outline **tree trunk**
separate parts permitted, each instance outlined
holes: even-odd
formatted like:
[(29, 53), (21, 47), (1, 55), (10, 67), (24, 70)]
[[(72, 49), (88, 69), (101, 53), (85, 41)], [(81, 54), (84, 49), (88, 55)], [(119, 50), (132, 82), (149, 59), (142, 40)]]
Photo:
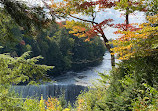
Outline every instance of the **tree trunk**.
[(104, 33), (102, 28), (100, 26), (97, 28), (95, 29), (103, 36), (101, 36), (103, 39), (106, 47), (109, 52), (110, 52), (111, 56), (111, 63), (112, 67), (115, 67), (115, 58), (114, 53), (111, 49), (111, 46), (107, 43), (109, 42)]
[[(126, 11), (126, 30), (125, 31), (129, 30), (128, 29), (129, 21), (129, 8), (127, 6)], [(129, 0), (128, 1), (129, 3)]]
[(129, 19), (128, 9), (129, 10), (127, 7), (126, 12), (126, 27), (125, 31), (129, 30), (128, 29)]
[(111, 56), (111, 63), (112, 67), (115, 67), (115, 59), (114, 52), (110, 50), (111, 48), (112, 47), (108, 44), (108, 40), (105, 35), (106, 34), (102, 34), (102, 38), (104, 39), (105, 45), (108, 51), (110, 52)]

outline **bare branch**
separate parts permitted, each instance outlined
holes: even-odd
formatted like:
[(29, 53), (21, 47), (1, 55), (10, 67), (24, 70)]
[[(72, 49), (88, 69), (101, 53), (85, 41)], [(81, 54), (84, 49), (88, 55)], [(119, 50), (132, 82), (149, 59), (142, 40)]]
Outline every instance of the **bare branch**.
[(98, 23), (93, 21), (80, 18), (76, 17), (72, 15), (68, 15), (71, 17), (82, 21), (87, 22), (94, 24), (98, 24)]

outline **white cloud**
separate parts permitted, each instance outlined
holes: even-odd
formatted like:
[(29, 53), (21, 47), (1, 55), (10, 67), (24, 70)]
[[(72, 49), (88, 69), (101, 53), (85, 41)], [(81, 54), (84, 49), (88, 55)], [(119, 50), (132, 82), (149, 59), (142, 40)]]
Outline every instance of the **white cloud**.
[(134, 14), (130, 14), (129, 18), (129, 22), (132, 23), (141, 23), (146, 22), (145, 15), (145, 13), (141, 12), (134, 12)]

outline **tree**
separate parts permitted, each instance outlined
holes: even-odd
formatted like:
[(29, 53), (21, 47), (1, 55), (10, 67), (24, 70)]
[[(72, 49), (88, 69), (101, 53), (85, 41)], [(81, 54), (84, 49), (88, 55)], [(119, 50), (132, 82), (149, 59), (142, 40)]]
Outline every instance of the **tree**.
[(10, 85), (17, 84), (18, 84), (21, 82), (28, 82), (31, 84), (36, 84), (41, 82), (42, 81), (46, 81), (50, 80), (46, 74), (47, 70), (49, 70), (53, 68), (53, 66), (49, 66), (36, 64), (42, 57), (40, 56), (28, 59), (29, 55), (30, 52), (26, 52), (20, 57), (13, 58), (8, 54), (0, 54), (0, 90), (1, 88), (0, 97), (0, 110), (20, 110), (23, 108), (19, 106), (21, 105), (21, 103), (23, 100), (19, 98), (15, 98), (16, 96), (11, 94), (10, 91)]
[(127, 31), (119, 31), (117, 32), (123, 34), (123, 36), (117, 40), (115, 40), (114, 39), (113, 44), (118, 47), (111, 49), (115, 52), (119, 54), (119, 58), (122, 59), (129, 59), (130, 57), (141, 56), (149, 56), (153, 51), (157, 51), (158, 38), (158, 34), (157, 29), (158, 31), (158, 26), (153, 27), (152, 24), (158, 24), (157, 19), (158, 15), (153, 15), (155, 16), (149, 16), (147, 17), (148, 21), (148, 23), (144, 23), (139, 25), (139, 31), (137, 27), (137, 30), (133, 29), (133, 28)]
[[(138, 110), (147, 110), (156, 111), (158, 107), (157, 108), (158, 103), (157, 100), (158, 94), (157, 90), (158, 78), (158, 64), (157, 66), (158, 60), (158, 26), (157, 28), (158, 15), (156, 14), (152, 16), (147, 16), (147, 18), (148, 22), (140, 24), (138, 28), (131, 26), (131, 24), (128, 25), (128, 30), (126, 30), (126, 25), (123, 26), (125, 26), (123, 31), (119, 31), (117, 32), (123, 34), (120, 38), (114, 41), (113, 42), (116, 47), (113, 50), (119, 55), (120, 59), (124, 59), (118, 65), (118, 67), (112, 69), (109, 76), (109, 74), (100, 74), (102, 78), (101, 82), (102, 82), (103, 86), (101, 85), (102, 90), (104, 89), (106, 91), (103, 91), (99, 94), (100, 98), (95, 98), (99, 95), (92, 97), (100, 92), (97, 90), (93, 90), (83, 94), (79, 96), (77, 107), (80, 110), (88, 109), (89, 110), (103, 110), (108, 111), (115, 110), (119, 111), (121, 110), (125, 111)], [(109, 86), (106, 86), (108, 82)]]
[[(100, 8), (110, 8), (116, 5), (115, 4), (115, 3), (107, 0), (103, 1), (101, 0), (94, 2), (88, 2), (84, 0), (77, 1), (75, 0), (65, 0), (61, 2), (58, 2), (58, 3), (53, 0), (51, 5), (49, 5), (45, 2), (46, 7), (50, 9), (50, 13), (54, 16), (58, 17), (56, 18), (62, 18), (60, 17), (67, 18), (71, 18), (69, 17), (79, 20), (77, 21), (73, 21), (75, 20), (69, 21), (67, 21), (65, 26), (66, 28), (70, 28), (73, 30), (69, 32), (77, 36), (82, 37), (88, 37), (87, 40), (89, 40), (93, 37), (98, 35), (102, 35), (101, 36), (103, 39), (106, 47), (111, 54), (111, 62), (112, 66), (115, 66), (115, 58), (113, 54), (112, 55), (113, 51), (111, 51), (111, 47), (108, 43), (108, 39), (107, 39), (103, 30), (105, 26), (110, 26), (112, 25), (108, 23), (112, 21), (112, 19), (106, 19), (103, 21), (99, 23), (95, 22), (96, 17), (96, 13), (97, 13), (95, 10), (96, 5), (99, 5)], [(80, 17), (75, 16), (75, 14), (79, 14), (79, 13), (84, 16), (84, 15), (92, 17), (90, 18), (92, 19), (84, 19)]]
[[(1, 29), (0, 34), (0, 45), (4, 45), (9, 47), (9, 45), (13, 45), (14, 46), (17, 41), (19, 42), (21, 38), (21, 35), (23, 34), (19, 34), (19, 32), (17, 30), (18, 26), (11, 18), (11, 17), (6, 14), (6, 10), (5, 12), (1, 7), (0, 9), (0, 17), (1, 15), (0, 20), (0, 31)], [(18, 32), (19, 36), (15, 36), (15, 34), (17, 34)], [(11, 43), (14, 42), (14, 45)]]
[(33, 81), (35, 84), (35, 80), (37, 83), (40, 82), (42, 80), (48, 80), (48, 78), (46, 74), (47, 70), (51, 69), (54, 67), (52, 66), (40, 65), (36, 64), (34, 64), (40, 60), (38, 59), (42, 59), (41, 55), (30, 59), (28, 59), (28, 57), (30, 54), (30, 52), (26, 52), (20, 57), (16, 57), (14, 58), (9, 55), (10, 54), (0, 54), (0, 77), (1, 79), (0, 84), (18, 84), (18, 83), (27, 81), (32, 83)]
[[(121, 28), (126, 31), (127, 29), (128, 31), (129, 23), (129, 14), (134, 12), (135, 11), (145, 11), (146, 6), (147, 8), (147, 3), (145, 3), (150, 1), (146, 0), (133, 1), (129, 0), (117, 0), (119, 1), (112, 0), (114, 1), (104, 0), (90, 1), (82, 0), (78, 1), (74, 0), (64, 0), (61, 2), (56, 2), (53, 0), (51, 5), (49, 5), (44, 2), (46, 6), (50, 9), (51, 14), (59, 18), (63, 17), (64, 18), (71, 18), (79, 20), (77, 21), (73, 20), (69, 21), (67, 21), (65, 27), (73, 30), (69, 32), (79, 37), (88, 37), (87, 41), (88, 40), (89, 40), (97, 35), (101, 35), (109, 52), (111, 53), (111, 62), (113, 67), (115, 64), (115, 60), (113, 50), (112, 52), (111, 47), (108, 43), (109, 40), (106, 37), (104, 32), (104, 28), (107, 26), (112, 26), (116, 28)], [(98, 23), (95, 21), (97, 13), (98, 12), (94, 9), (98, 6), (99, 6), (99, 11), (104, 10), (107, 8), (115, 7), (117, 9), (122, 10), (126, 10), (125, 16), (126, 20), (126, 23), (124, 24), (117, 24), (116, 26), (113, 24), (108, 23), (112, 21), (112, 19), (106, 19), (99, 23)], [(89, 18), (87, 19), (83, 19), (84, 15), (85, 16), (89, 16)], [(83, 17), (80, 17), (81, 14)]]
[(0, 0), (0, 4), (7, 15), (9, 15), (11, 19), (15, 22), (24, 30), (25, 34), (32, 35), (36, 36), (39, 30), (40, 32), (41, 27), (43, 28), (47, 28), (52, 21), (54, 21), (54, 17), (52, 15), (52, 18), (48, 19), (48, 17), (46, 15), (46, 11), (44, 11), (43, 7), (37, 6), (33, 6), (31, 7), (27, 5), (24, 1), (14, 0)]
[[(126, 20), (126, 24), (119, 24), (115, 26), (120, 29), (114, 33), (118, 34), (118, 33), (123, 35), (118, 39), (112, 42), (116, 47), (112, 49), (114, 52), (118, 54), (120, 59), (129, 59), (130, 57), (141, 56), (148, 56), (152, 53), (151, 52), (158, 50), (156, 48), (156, 44), (158, 43), (157, 38), (158, 38), (157, 33), (157, 25), (155, 24), (158, 24), (157, 20), (157, 16), (158, 16), (155, 11), (157, 10), (151, 10), (151, 6), (152, 7), (154, 8), (156, 1), (154, 0), (153, 1), (151, 5), (151, 1), (146, 0), (145, 2), (142, 1), (138, 3), (136, 2), (132, 3), (130, 0), (126, 0), (126, 2), (122, 0), (119, 1), (121, 2), (118, 3), (116, 8), (122, 10), (126, 10)], [(153, 13), (156, 14), (151, 16), (147, 16), (147, 19), (148, 23), (136, 24), (129, 24), (128, 20), (129, 21), (127, 16), (137, 10), (146, 12), (147, 15), (149, 15), (149, 13)], [(134, 5), (131, 4), (136, 4), (136, 6)]]

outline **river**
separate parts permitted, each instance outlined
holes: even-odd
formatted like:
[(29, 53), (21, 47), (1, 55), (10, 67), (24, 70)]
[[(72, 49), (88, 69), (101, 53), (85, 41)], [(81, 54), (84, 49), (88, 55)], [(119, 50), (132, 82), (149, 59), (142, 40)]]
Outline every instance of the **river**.
[(92, 85), (93, 82), (97, 81), (97, 79), (100, 79), (100, 75), (99, 77), (98, 72), (100, 73), (104, 73), (104, 72), (108, 73), (111, 69), (111, 62), (110, 57), (111, 59), (110, 53), (106, 52), (101, 63), (97, 66), (93, 67), (89, 67), (85, 70), (77, 72), (75, 72), (71, 71), (66, 73), (59, 77), (54, 78), (53, 80), (56, 81), (56, 84), (73, 84), (77, 85), (88, 86)]
[(75, 102), (76, 98), (80, 93), (83, 90), (88, 90), (88, 87), (86, 86), (92, 86), (93, 81), (94, 82), (97, 82), (97, 79), (100, 79), (100, 77), (97, 72), (104, 73), (105, 70), (107, 74), (111, 69), (110, 53), (105, 53), (104, 58), (103, 56), (103, 61), (98, 65), (94, 67), (90, 67), (85, 70), (78, 72), (73, 72), (71, 71), (66, 73), (59, 77), (53, 78), (53, 81), (57, 81), (54, 83), (50, 83), (37, 86), (33, 85), (23, 86), (13, 86), (13, 87), (17, 93), (21, 94), (24, 98), (29, 97), (38, 97), (40, 100), (41, 95), (43, 95), (43, 98), (46, 99), (51, 96), (52, 97), (58, 97), (62, 95), (63, 94), (65, 95), (65, 99), (70, 102), (73, 103)]

